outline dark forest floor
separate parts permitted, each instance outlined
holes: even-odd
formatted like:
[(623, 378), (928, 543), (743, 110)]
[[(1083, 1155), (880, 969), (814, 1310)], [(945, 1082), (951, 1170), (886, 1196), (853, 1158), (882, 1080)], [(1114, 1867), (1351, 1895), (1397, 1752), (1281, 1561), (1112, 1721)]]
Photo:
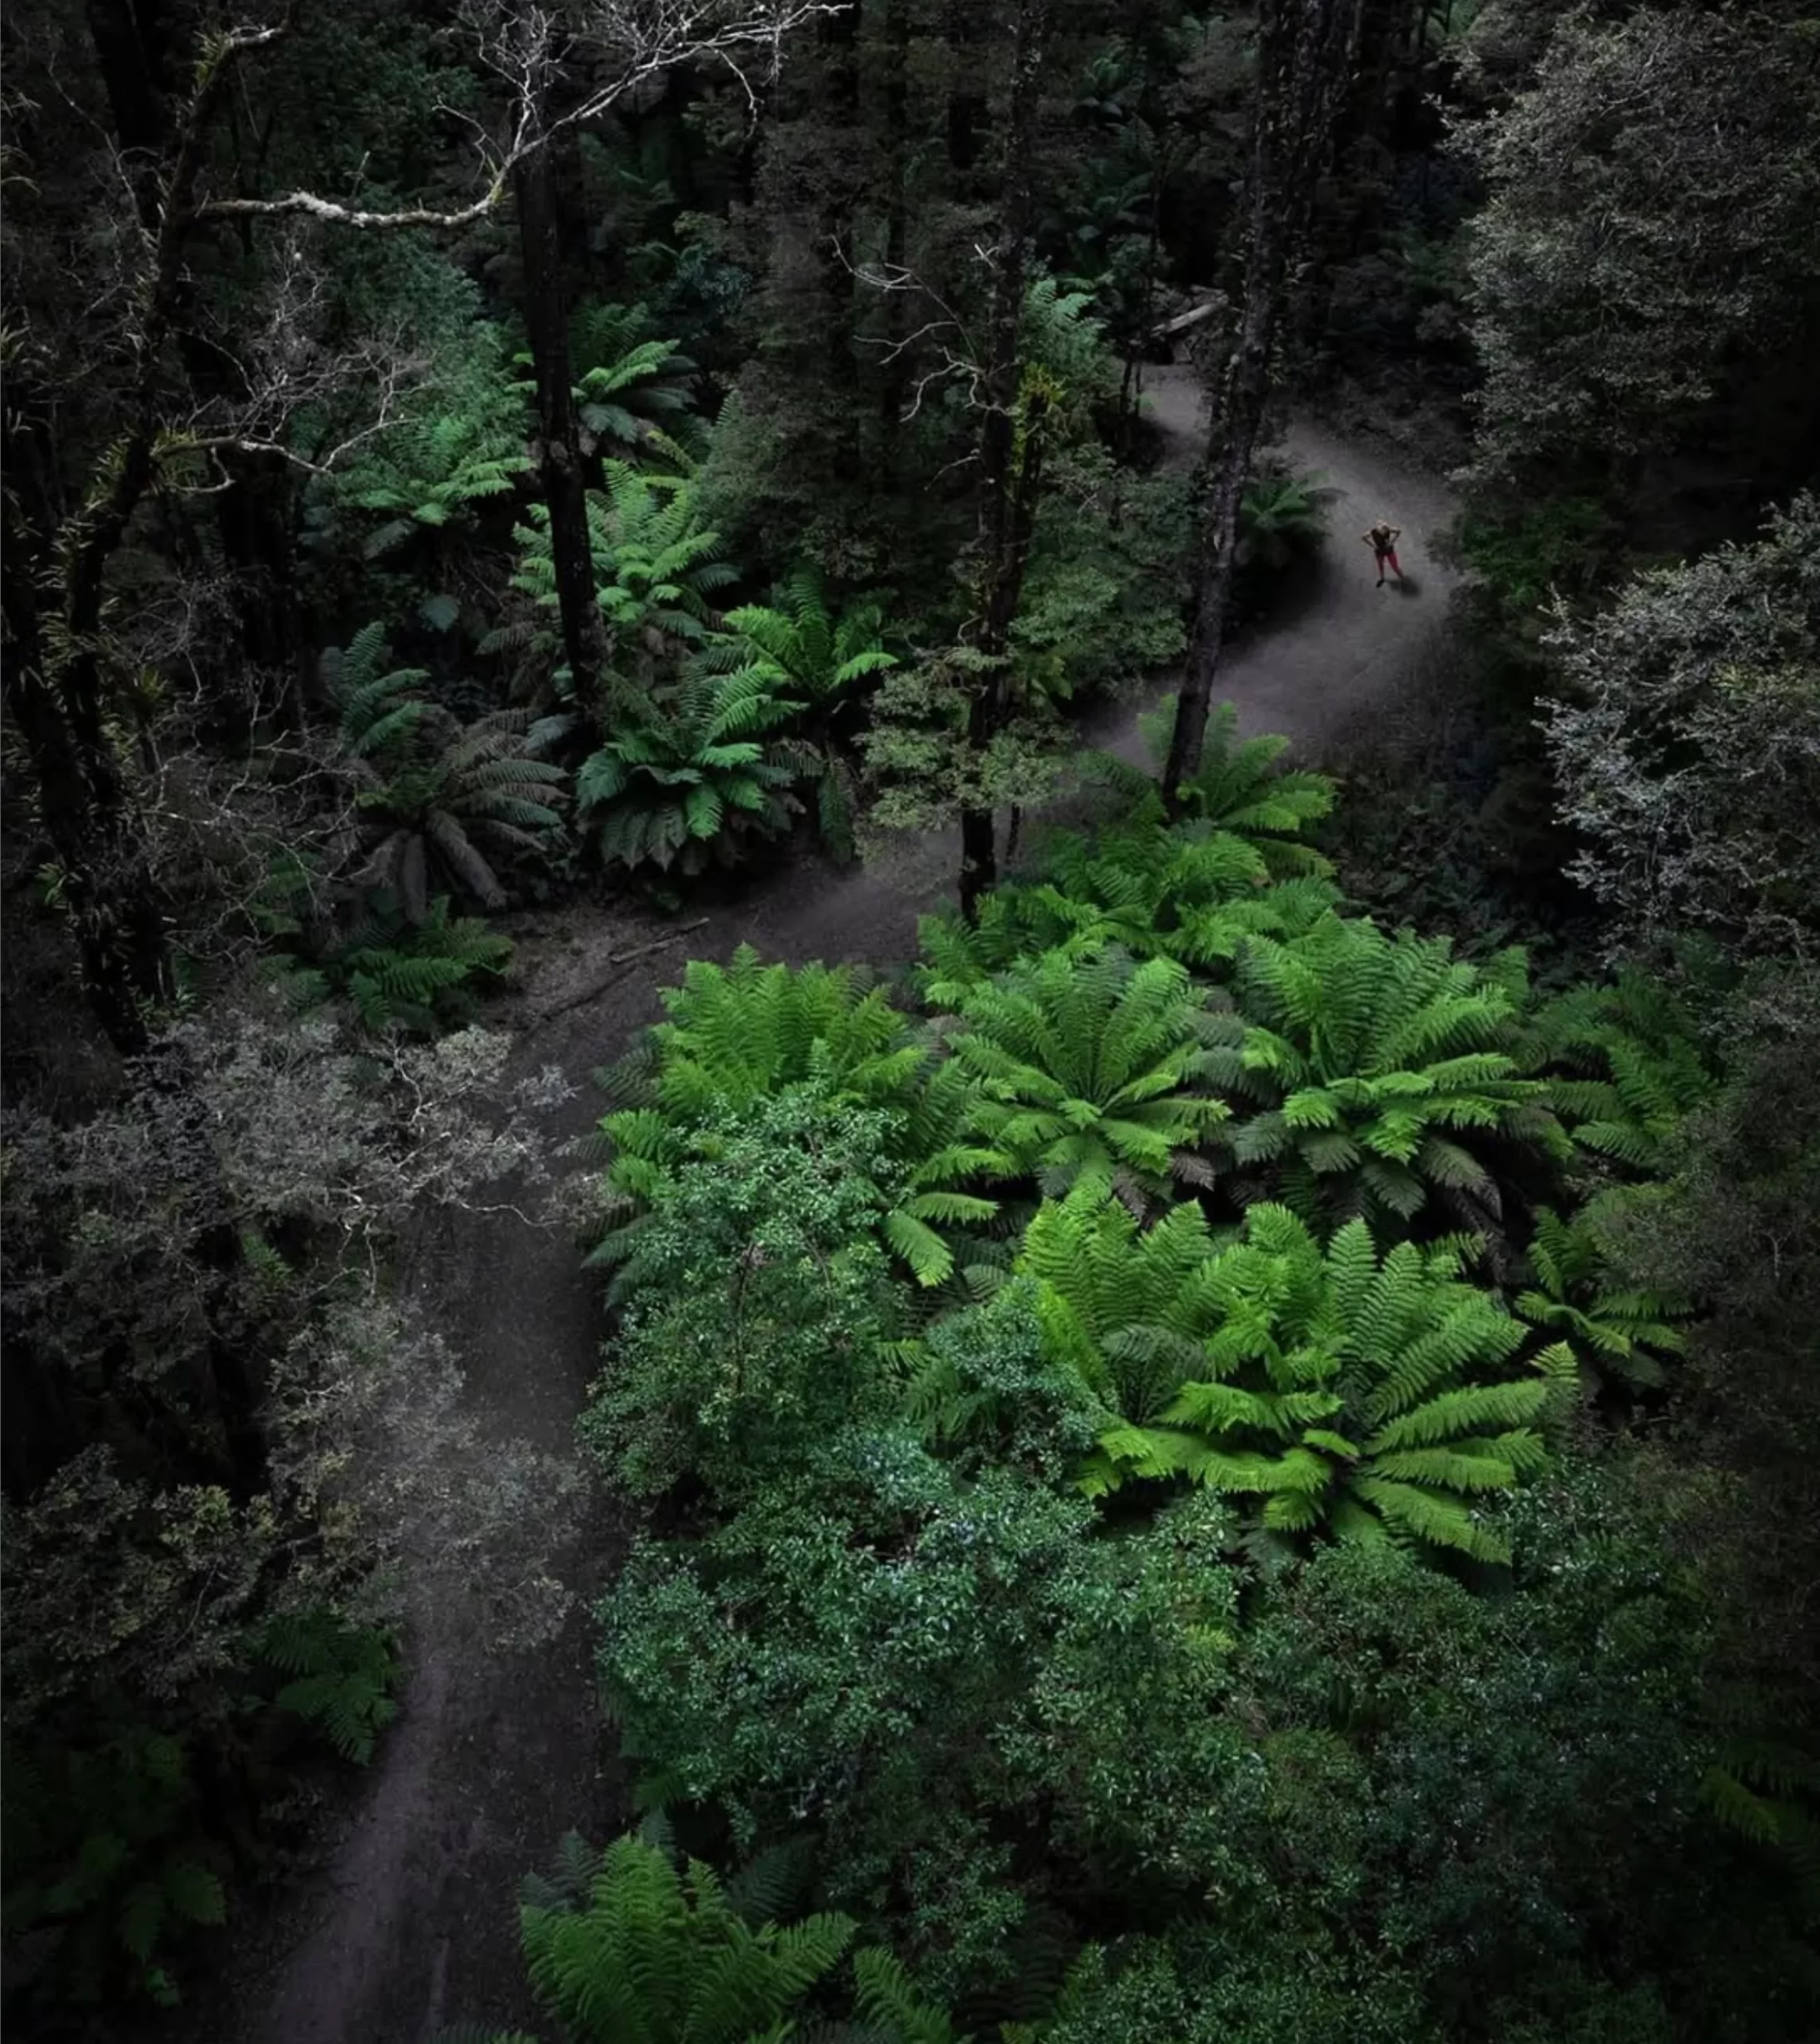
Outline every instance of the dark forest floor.
[[(403, 1710), (314, 1878), (248, 1937), (223, 1988), (233, 2006), (188, 2032), (267, 2044), (413, 2044), (460, 2020), (534, 2023), (517, 1963), (514, 1895), (520, 1874), (544, 1863), (565, 1829), (601, 1839), (619, 1825), (624, 1810), (594, 1699), (589, 1604), (609, 1576), (625, 1539), (605, 1499), (569, 1575), (577, 1606), (560, 1642), (530, 1656), (487, 1656), (453, 1612), (446, 1634), (414, 1639)], [(1394, 718), (1399, 699), (1445, 660), (1450, 577), (1423, 544), (1453, 513), (1446, 490), (1382, 452), (1298, 422), (1285, 450), (1338, 490), (1322, 557), (1289, 606), (1231, 649), (1216, 694), (1238, 704), (1243, 731), (1287, 733), (1302, 762), (1343, 769), (1348, 727)], [(848, 873), (807, 863), (755, 878), (739, 899), (708, 912), (704, 925), (614, 970), (613, 957), (665, 936), (665, 925), (627, 909), (574, 909), (533, 919), (516, 1061), (521, 1071), (557, 1065), (578, 1091), (550, 1129), (554, 1143), (585, 1132), (600, 1110), (588, 1077), (660, 1012), (658, 996), (690, 957), (724, 961), (743, 941), (771, 959), (901, 964), (914, 956), (917, 917), (950, 899), (958, 843), (939, 836), (903, 843), (886, 858)], [(593, 1290), (565, 1234), (493, 1215), (444, 1217), (416, 1250), (409, 1278), (418, 1308), (450, 1342), (497, 1432), (563, 1452), (597, 1365), (601, 1316)], [(1197, 383), (1185, 368), (1151, 371), (1152, 410), (1171, 463), (1191, 464), (1203, 430)], [(1405, 529), (1400, 553), (1412, 587), (1375, 588), (1371, 554), (1356, 537), (1381, 513)], [(1133, 707), (1083, 733), (1088, 741), (1144, 761)]]

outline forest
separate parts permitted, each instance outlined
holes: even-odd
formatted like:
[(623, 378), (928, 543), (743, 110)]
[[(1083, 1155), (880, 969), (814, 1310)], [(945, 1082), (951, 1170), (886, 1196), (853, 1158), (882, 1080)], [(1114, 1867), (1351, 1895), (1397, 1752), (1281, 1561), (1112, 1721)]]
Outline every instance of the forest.
[(14, 0), (0, 25), (0, 1913), (8, 2035), (89, 2044), (1804, 2044), (1820, 2031), (1820, 17), (1792, 0)]

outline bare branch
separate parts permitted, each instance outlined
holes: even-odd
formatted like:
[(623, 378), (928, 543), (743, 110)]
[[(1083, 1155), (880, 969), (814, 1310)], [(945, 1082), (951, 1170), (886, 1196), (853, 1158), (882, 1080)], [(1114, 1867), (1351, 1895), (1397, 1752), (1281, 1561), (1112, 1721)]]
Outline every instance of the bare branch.
[[(552, 11), (531, 0), (470, 0), (463, 13), (476, 34), (479, 62), (506, 83), (512, 103), (502, 141), (476, 133), (485, 188), (470, 204), (453, 208), (419, 207), (375, 212), (301, 191), (270, 199), (204, 199), (193, 210), (196, 220), (301, 216), (359, 232), (398, 229), (458, 230), (485, 219), (498, 206), (516, 168), (561, 133), (594, 121), (636, 89), (681, 65), (711, 61), (731, 69), (755, 113), (757, 97), (747, 63), (747, 53), (770, 53), (770, 75), (776, 74), (783, 36), (813, 18), (843, 13), (853, 0), (591, 0), (577, 28), (568, 32)], [(606, 58), (611, 74), (561, 113), (551, 117), (546, 105), (557, 73), (558, 46), (564, 43)]]

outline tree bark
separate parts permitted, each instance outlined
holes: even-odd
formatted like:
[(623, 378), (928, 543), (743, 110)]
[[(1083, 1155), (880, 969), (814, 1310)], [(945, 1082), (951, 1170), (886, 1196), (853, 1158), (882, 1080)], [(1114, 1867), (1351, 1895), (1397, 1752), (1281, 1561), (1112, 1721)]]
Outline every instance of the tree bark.
[[(166, 925), (107, 723), (110, 706), (105, 628), (107, 569), (154, 481), (165, 351), (178, 327), (188, 287), (185, 250), (196, 220), (196, 190), (211, 130), (240, 57), (287, 31), (289, 16), (269, 30), (233, 30), (209, 52), (150, 194), (149, 256), (117, 440), (76, 513), (60, 517), (51, 467), (34, 447), (30, 392), (13, 394), (6, 434), (9, 476), (28, 478), (6, 492), (6, 692), (31, 760), (45, 831), (57, 862), (88, 1000), (110, 1040), (126, 1056), (142, 1052), (149, 1038), (145, 1007), (169, 996), (171, 987)], [(39, 615), (40, 580), (54, 591), (61, 614), (52, 632)], [(101, 19), (117, 53), (123, 31), (117, 19)], [(129, 121), (141, 122), (150, 102), (132, 101)]]
[(1210, 487), (1197, 568), (1197, 604), (1171, 747), (1160, 783), (1166, 809), (1178, 817), (1201, 761), (1215, 673), (1222, 655), (1240, 503), (1270, 394), (1271, 355), (1282, 318), (1290, 259), (1307, 226), (1349, 70), (1357, 25), (1358, 0), (1267, 0), (1261, 18), (1260, 73), (1247, 182), (1243, 314), (1209, 443)]
[[(888, 0), (886, 26), (885, 151), (886, 263), (888, 274), (901, 274), (906, 267), (908, 244), (909, 161), (914, 141), (909, 131), (908, 105), (910, 0)], [(888, 347), (879, 382), (880, 418), (883, 453), (882, 468), (888, 489), (897, 488), (900, 480), (902, 415), (910, 386), (910, 364), (903, 294), (886, 293), (883, 302)]]
[(591, 715), (599, 717), (609, 651), (597, 600), (587, 513), (586, 475), (581, 449), (569, 343), (569, 323), (551, 150), (546, 146), (521, 161), (513, 171), (524, 275), (523, 307), (536, 378), (540, 485), (549, 515), (555, 583), (563, 639), (577, 701)]
[(826, 125), (833, 135), (834, 163), (823, 168), (824, 185), (819, 226), (825, 319), (823, 343), (841, 462), (849, 471), (860, 461), (858, 369), (853, 337), (858, 324), (858, 283), (851, 263), (856, 206), (863, 172), (854, 153), (864, 145), (859, 117), (858, 26), (861, 10), (856, 4), (818, 22), (818, 37), (823, 60)]
[[(1003, 723), (1009, 701), (1009, 638), (1017, 614), (1041, 477), (1044, 422), (1040, 399), (1028, 408), (1021, 448), (1017, 442), (1019, 340), (1035, 215), (1033, 156), (1037, 103), (1050, 0), (1022, 0), (1015, 19), (1005, 142), (1002, 220), (993, 257), (994, 275), (982, 390), (986, 411), (981, 439), (978, 549), (981, 564), (977, 612), (965, 636), (993, 664), (976, 677), (969, 707), (967, 748), (974, 762), (981, 762)], [(979, 901), (997, 881), (996, 818), (990, 808), (967, 807), (962, 810), (959, 906), (968, 923), (977, 920)]]
[[(288, 678), (295, 652), (292, 537), (284, 482), (270, 461), (225, 449), (217, 455), (228, 487), (212, 498), (224, 561), (230, 572), (243, 651), (252, 667)], [(141, 226), (155, 240), (164, 211), (159, 173), (170, 154), (171, 140), (162, 87), (172, 57), (169, 24), (149, 0), (87, 0), (89, 30)], [(231, 352), (212, 343), (190, 315), (193, 294), (185, 279), (175, 305), (174, 341), (188, 380), (200, 401), (235, 403), (248, 396), (244, 370)]]

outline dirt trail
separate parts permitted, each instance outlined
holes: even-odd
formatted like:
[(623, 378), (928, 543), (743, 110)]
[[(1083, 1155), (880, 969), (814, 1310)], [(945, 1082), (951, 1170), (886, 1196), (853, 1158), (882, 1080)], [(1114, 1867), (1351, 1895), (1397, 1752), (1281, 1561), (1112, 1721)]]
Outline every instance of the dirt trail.
[[(582, 1605), (559, 1645), (528, 1659), (486, 1662), (439, 1638), (418, 1641), (402, 1720), (387, 1742), (331, 1866), (294, 1919), (288, 1943), (236, 1996), (242, 2015), (221, 2034), (252, 2044), (413, 2044), (462, 2019), (537, 2027), (518, 1971), (513, 1903), (517, 1880), (571, 1827), (601, 1839), (621, 1814), (593, 1698), (586, 1602), (622, 1544), (606, 1505), (573, 1580)], [(1329, 546), (1289, 614), (1231, 649), (1216, 695), (1237, 703), (1243, 732), (1283, 731), (1314, 759), (1342, 725), (1370, 712), (1440, 652), (1449, 577), (1426, 554), (1423, 538), (1453, 515), (1445, 490), (1383, 455), (1297, 423), (1286, 451), (1336, 489)], [(882, 864), (848, 876), (811, 869), (769, 881), (677, 944), (631, 962), (595, 996), (526, 1032), (517, 1057), (523, 1070), (557, 1064), (581, 1091), (552, 1127), (553, 1142), (586, 1131), (599, 1109), (587, 1079), (660, 1012), (657, 995), (690, 957), (723, 961), (746, 941), (771, 958), (900, 963), (914, 954), (916, 917), (950, 900), (958, 846), (940, 837), (913, 843)], [(565, 1448), (597, 1360), (598, 1306), (568, 1240), (497, 1215), (449, 1221), (417, 1258), (413, 1287), (467, 1370), (469, 1392), (494, 1418), (498, 1434)], [(608, 975), (609, 957), (664, 932), (621, 924), (597, 931), (538, 975), (531, 994), (543, 1012)], [(1197, 382), (1186, 369), (1152, 370), (1149, 397), (1172, 465), (1191, 465), (1204, 430)], [(1400, 553), (1413, 588), (1375, 589), (1371, 553), (1356, 537), (1382, 512), (1405, 529)], [(1144, 759), (1133, 712), (1087, 735), (1136, 762)]]

